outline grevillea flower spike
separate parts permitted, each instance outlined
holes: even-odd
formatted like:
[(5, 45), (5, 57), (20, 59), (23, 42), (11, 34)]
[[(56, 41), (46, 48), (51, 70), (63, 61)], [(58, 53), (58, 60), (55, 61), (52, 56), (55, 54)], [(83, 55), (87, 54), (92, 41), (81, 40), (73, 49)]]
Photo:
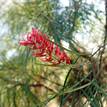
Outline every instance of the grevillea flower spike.
[(19, 45), (26, 46), (32, 49), (32, 55), (35, 57), (39, 57), (42, 61), (47, 62), (49, 62), (53, 64), (54, 65), (59, 64), (63, 62), (65, 62), (67, 64), (71, 64), (71, 60), (69, 56), (63, 51), (61, 50), (60, 49), (54, 42), (50, 41), (47, 35), (43, 34), (38, 29), (32, 28), (32, 32), (27, 34), (28, 35), (23, 35), (27, 38), (26, 39), (19, 42), (21, 44)]

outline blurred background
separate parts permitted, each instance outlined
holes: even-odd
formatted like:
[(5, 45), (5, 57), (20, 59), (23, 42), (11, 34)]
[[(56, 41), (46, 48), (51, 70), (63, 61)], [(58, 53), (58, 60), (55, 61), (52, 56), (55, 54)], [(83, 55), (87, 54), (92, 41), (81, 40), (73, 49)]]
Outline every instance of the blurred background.
[[(0, 107), (107, 107), (106, 103), (107, 99), (107, 89), (106, 91), (107, 83), (107, 30), (106, 26), (107, 15), (106, 17), (107, 11), (106, 7), (107, 5), (107, 0), (10, 0), (6, 1), (4, 0), (0, 0)], [(31, 54), (31, 50), (27, 47), (20, 46), (19, 42), (22, 40), (22, 36), (26, 34), (32, 30), (33, 27), (39, 29), (42, 33), (47, 35), (51, 41), (57, 43), (61, 50), (65, 51), (71, 59), (72, 63), (69, 65), (62, 63), (55, 66), (51, 66), (50, 63), (41, 62), (38, 57), (33, 57)]]

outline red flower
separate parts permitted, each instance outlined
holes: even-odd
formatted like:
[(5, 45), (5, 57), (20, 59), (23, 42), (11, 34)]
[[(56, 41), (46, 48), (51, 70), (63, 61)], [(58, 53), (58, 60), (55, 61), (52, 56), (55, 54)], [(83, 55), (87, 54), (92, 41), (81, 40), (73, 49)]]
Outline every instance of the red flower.
[(20, 45), (25, 46), (26, 46), (32, 49), (33, 53), (31, 54), (35, 57), (40, 57), (41, 60), (47, 62), (49, 62), (55, 65), (58, 64), (63, 63), (61, 62), (66, 62), (66, 64), (70, 64), (71, 62), (70, 57), (68, 57), (66, 53), (63, 51), (61, 51), (59, 47), (55, 43), (50, 41), (47, 35), (43, 34), (37, 29), (33, 28), (31, 33), (28, 33), (26, 39), (27, 40), (20, 41)]

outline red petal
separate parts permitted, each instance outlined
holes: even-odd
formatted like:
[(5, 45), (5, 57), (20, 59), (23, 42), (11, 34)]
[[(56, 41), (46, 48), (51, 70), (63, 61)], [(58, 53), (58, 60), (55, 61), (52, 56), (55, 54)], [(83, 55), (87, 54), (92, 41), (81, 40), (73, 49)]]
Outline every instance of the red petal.
[(71, 62), (70, 58), (66, 58), (66, 64), (71, 64)]
[(46, 55), (46, 54), (41, 52), (39, 53), (32, 53), (32, 56), (39, 57), (47, 56)]
[(20, 41), (20, 43), (19, 41), (20, 45), (26, 46), (35, 44), (30, 41)]
[(57, 46), (56, 45), (55, 55), (59, 57), (59, 56), (61, 53), (60, 48)]

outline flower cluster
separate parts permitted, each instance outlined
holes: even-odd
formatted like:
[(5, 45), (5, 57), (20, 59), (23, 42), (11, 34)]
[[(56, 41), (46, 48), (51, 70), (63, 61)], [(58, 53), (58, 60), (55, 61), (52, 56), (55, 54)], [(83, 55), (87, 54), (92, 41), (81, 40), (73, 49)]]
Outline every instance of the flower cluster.
[(71, 62), (70, 58), (69, 58), (65, 52), (61, 50), (60, 49), (57, 44), (53, 43), (55, 42), (50, 41), (47, 35), (43, 34), (38, 29), (32, 28), (32, 32), (27, 34), (26, 36), (25, 34), (26, 39), (21, 41), (20, 40), (20, 45), (25, 46), (26, 46), (32, 49), (33, 52), (32, 53), (33, 56), (38, 57), (43, 61), (52, 63), (52, 64), (56, 65), (57, 64), (61, 64), (59, 63), (65, 62), (66, 64), (70, 64)]

